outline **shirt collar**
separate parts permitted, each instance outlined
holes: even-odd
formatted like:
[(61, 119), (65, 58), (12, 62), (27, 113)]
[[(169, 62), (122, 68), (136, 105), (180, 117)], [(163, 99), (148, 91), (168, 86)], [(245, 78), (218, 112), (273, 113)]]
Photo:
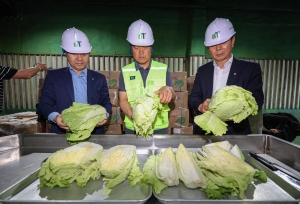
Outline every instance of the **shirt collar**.
[[(135, 63), (136, 71), (140, 70), (138, 69), (143, 69), (136, 61)], [(152, 61), (152, 59), (150, 59), (150, 63), (149, 66), (144, 70), (146, 70), (150, 69)]]
[[(228, 66), (226, 65), (231, 65), (233, 60), (233, 54), (231, 54), (231, 56), (229, 60), (224, 64), (224, 67)], [(214, 59), (213, 63), (214, 67), (218, 67), (217, 63), (216, 63)]]
[[(86, 76), (87, 74), (87, 67), (83, 70), (82, 71), (80, 74), (81, 76), (82, 74)], [(74, 69), (70, 66), (69, 67), (70, 73), (76, 73)]]

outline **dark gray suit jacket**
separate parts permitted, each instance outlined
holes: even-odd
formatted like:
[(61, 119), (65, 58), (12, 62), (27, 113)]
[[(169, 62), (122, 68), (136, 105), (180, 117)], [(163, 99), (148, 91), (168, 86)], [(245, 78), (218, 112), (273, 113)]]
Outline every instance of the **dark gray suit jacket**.
[[(38, 111), (47, 119), (49, 114), (53, 112), (61, 113), (65, 109), (69, 108), (75, 100), (74, 97), (74, 92), (72, 78), (71, 74), (68, 67), (65, 68), (50, 70), (48, 72), (45, 79), (41, 95), (39, 100)], [(87, 70), (87, 100), (90, 105), (98, 104), (104, 107), (108, 113), (111, 113), (112, 104), (111, 104), (107, 85), (106, 80), (104, 75), (92, 70)], [(51, 128), (51, 132), (59, 134), (65, 134), (65, 130), (60, 128), (56, 123), (52, 123)], [(92, 134), (104, 134), (104, 127), (95, 128)]]
[[(233, 60), (227, 81), (227, 85), (236, 85), (241, 87), (251, 92), (256, 101), (258, 105), (259, 111), (262, 107), (264, 102), (264, 96), (262, 88), (262, 74), (261, 69), (259, 64), (254, 62), (246, 61), (233, 58)], [(189, 100), (189, 104), (192, 109), (196, 115), (202, 114), (198, 110), (199, 105), (207, 99), (212, 97), (213, 85), (214, 66), (212, 61), (198, 68), (195, 79), (193, 88), (190, 95)], [(225, 135), (240, 135), (251, 134), (251, 130), (248, 118), (239, 123), (227, 122), (228, 126), (227, 125), (228, 130)], [(194, 123), (194, 134), (204, 134), (201, 128)]]

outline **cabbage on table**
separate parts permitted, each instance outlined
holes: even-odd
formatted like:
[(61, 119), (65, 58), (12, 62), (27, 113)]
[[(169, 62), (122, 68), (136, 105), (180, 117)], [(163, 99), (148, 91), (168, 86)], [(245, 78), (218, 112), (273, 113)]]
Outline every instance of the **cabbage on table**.
[(179, 174), (177, 165), (175, 155), (172, 148), (170, 147), (156, 155), (152, 156), (150, 156), (144, 165), (143, 172), (143, 176), (140, 181), (140, 183), (145, 184), (151, 185), (156, 194), (160, 194), (162, 190), (168, 187), (169, 186), (177, 186), (179, 183)]
[(154, 130), (153, 129), (153, 124), (155, 120), (156, 116), (158, 112), (163, 110), (163, 106), (160, 102), (160, 99), (158, 95), (154, 93), (149, 92), (142, 96), (136, 98), (132, 106), (133, 113), (133, 117), (135, 130), (137, 135), (140, 135), (146, 139), (150, 136), (153, 135)]
[(227, 124), (223, 121), (234, 121), (234, 123), (238, 123), (245, 119), (251, 115), (256, 115), (258, 111), (258, 107), (254, 97), (253, 97), (251, 92), (238, 86), (232, 85), (230, 86), (226, 86), (219, 89), (216, 92), (212, 97), (209, 103), (209, 110), (202, 114), (195, 117), (194, 122), (206, 132), (206, 134), (212, 133), (217, 136), (221, 136), (227, 132)]
[(69, 187), (72, 182), (76, 181), (78, 186), (82, 187), (85, 186), (90, 179), (96, 180), (101, 176), (100, 169), (100, 158), (103, 153), (103, 148), (101, 145), (89, 142), (83, 142), (76, 145), (58, 151), (52, 154), (46, 161), (42, 163), (41, 169), (39, 173), (40, 184), (37, 186), (40, 188), (44, 186), (44, 185), (52, 188), (56, 186), (63, 187)]
[(176, 160), (179, 171), (180, 179), (184, 184), (187, 188), (196, 188), (200, 187), (205, 188), (207, 185), (206, 179), (203, 174), (197, 163), (195, 158), (196, 156), (193, 152), (189, 152), (182, 143), (178, 147), (176, 154)]
[(220, 145), (216, 144), (217, 145), (205, 145), (197, 156), (198, 160), (196, 160), (198, 164), (205, 176), (207, 181), (207, 187), (202, 189), (207, 195), (208, 199), (223, 199), (228, 194), (235, 196), (239, 195), (240, 199), (247, 199), (244, 193), (248, 186), (255, 177), (265, 182), (267, 181), (267, 175), (262, 171), (258, 171), (248, 164), (241, 159), (240, 159), (238, 155), (234, 155), (230, 150), (228, 151), (224, 149)]
[(134, 186), (139, 181), (142, 176), (142, 172), (140, 170), (138, 166), (138, 160), (136, 151), (136, 147), (133, 145), (117, 145), (105, 151), (100, 160), (100, 171), (103, 177), (103, 181), (105, 182), (105, 188), (102, 195), (107, 195), (111, 192), (111, 188), (112, 188), (121, 183), (128, 178), (130, 181), (130, 186)]
[(171, 147), (156, 155), (149, 157), (144, 166), (143, 171), (143, 176), (139, 183), (148, 184), (152, 186), (155, 193), (160, 194), (162, 190), (168, 187), (173, 186), (178, 186), (180, 179), (187, 188), (198, 188), (200, 187), (205, 188), (207, 184), (204, 176), (200, 168), (197, 164), (196, 159), (196, 153), (194, 154), (186, 149), (183, 144), (180, 144), (176, 152), (174, 153)]
[(102, 122), (106, 116), (106, 109), (100, 105), (95, 105), (85, 104), (73, 102), (72, 106), (62, 111), (63, 116), (62, 118), (62, 122), (67, 125), (70, 129), (71, 130), (66, 132), (66, 139), (68, 140), (69, 144), (75, 144), (84, 140), (90, 137), (91, 133), (99, 122)]

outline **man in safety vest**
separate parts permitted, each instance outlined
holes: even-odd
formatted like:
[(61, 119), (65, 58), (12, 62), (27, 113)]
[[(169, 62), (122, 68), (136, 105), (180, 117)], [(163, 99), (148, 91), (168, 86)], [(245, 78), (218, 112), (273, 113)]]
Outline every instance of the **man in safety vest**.
[(162, 111), (159, 116), (157, 114), (154, 124), (154, 134), (168, 134), (168, 109), (169, 111), (168, 102), (175, 100), (175, 94), (172, 85), (171, 77), (166, 64), (161, 63), (153, 60), (151, 57), (153, 49), (152, 48), (154, 41), (152, 30), (148, 23), (142, 20), (137, 20), (130, 25), (126, 39), (130, 44), (130, 51), (136, 61), (123, 67), (119, 79), (119, 94), (120, 106), (125, 115), (125, 125), (126, 127), (125, 134), (135, 134), (135, 131), (133, 123), (133, 113), (131, 105), (137, 97), (148, 92), (153, 92), (159, 95), (160, 101), (164, 106), (165, 111)]

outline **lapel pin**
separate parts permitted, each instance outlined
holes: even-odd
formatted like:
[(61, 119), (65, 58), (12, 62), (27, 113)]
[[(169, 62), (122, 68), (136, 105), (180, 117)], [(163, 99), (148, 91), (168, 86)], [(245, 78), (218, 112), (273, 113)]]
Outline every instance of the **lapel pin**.
[(94, 80), (94, 78), (91, 79)]
[(236, 73), (233, 74), (236, 75)]

